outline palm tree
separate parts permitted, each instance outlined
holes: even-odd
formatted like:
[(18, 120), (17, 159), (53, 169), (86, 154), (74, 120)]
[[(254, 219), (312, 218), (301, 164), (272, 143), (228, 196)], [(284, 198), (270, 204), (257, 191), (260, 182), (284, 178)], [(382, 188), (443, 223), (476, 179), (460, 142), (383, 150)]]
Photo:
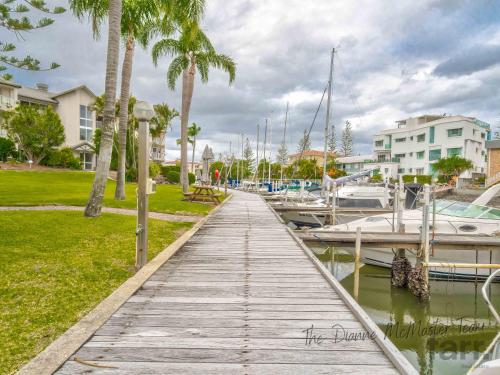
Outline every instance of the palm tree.
[[(90, 217), (95, 217), (100, 215), (111, 159), (113, 143), (115, 112), (115, 105), (118, 63), (120, 44), (120, 31), (122, 8), (122, 0), (109, 0), (109, 6), (107, 10), (109, 22), (108, 33), (107, 54), (105, 84), (105, 96), (103, 112), (103, 119), (101, 140), (94, 181), (91, 193), (85, 209), (84, 215)], [(75, 8), (73, 0), (70, 5), (74, 12), (81, 17), (84, 15), (81, 8)], [(96, 11), (101, 13), (104, 12), (103, 7), (98, 7)]]
[(192, 145), (192, 155), (191, 168), (191, 172), (194, 173), (194, 159), (195, 155), (196, 139), (197, 135), (200, 133), (201, 129), (194, 121), (191, 126), (188, 129), (188, 138), (190, 138), (190, 142)]
[(472, 161), (455, 155), (450, 157), (440, 159), (433, 164), (433, 169), (450, 181), (450, 182), (455, 180), (464, 172), (473, 168), (473, 164)]
[(168, 37), (157, 42), (153, 47), (152, 52), (153, 61), (157, 66), (159, 57), (166, 55), (174, 57), (168, 69), (167, 76), (168, 85), (170, 89), (174, 90), (177, 78), (182, 75), (182, 98), (181, 121), (181, 180), (183, 192), (187, 192), (189, 187), (187, 168), (187, 153), (189, 113), (193, 95), (195, 74), (197, 70), (203, 83), (208, 82), (208, 74), (210, 66), (221, 69), (229, 74), (229, 82), (232, 83), (235, 78), (235, 64), (231, 58), (222, 54), (217, 54), (214, 48), (209, 40), (199, 27), (198, 23), (193, 21), (188, 21), (181, 23), (179, 40), (168, 38)]
[(163, 146), (166, 145), (166, 134), (168, 130), (172, 125), (171, 123), (173, 119), (179, 115), (178, 111), (173, 108), (171, 108), (165, 103), (154, 105), (156, 115), (151, 121), (152, 126), (150, 130), (151, 135), (153, 139), (159, 139)]

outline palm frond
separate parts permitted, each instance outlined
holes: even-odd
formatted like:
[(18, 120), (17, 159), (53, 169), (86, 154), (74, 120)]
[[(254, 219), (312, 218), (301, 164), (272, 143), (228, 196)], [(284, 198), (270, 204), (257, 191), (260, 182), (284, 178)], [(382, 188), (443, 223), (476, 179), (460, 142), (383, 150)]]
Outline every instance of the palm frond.
[(70, 0), (69, 2), (71, 10), (76, 17), (81, 20), (85, 19), (86, 17), (91, 21), (93, 34), (94, 38), (97, 39), (100, 37), (100, 29), (103, 23), (106, 19), (108, 15), (109, 4), (108, 0), (97, 1), (91, 0)]
[(157, 65), (159, 57), (166, 55), (173, 56), (184, 52), (180, 49), (180, 42), (174, 39), (163, 39), (154, 44), (152, 50), (152, 54), (153, 64)]
[(180, 55), (173, 59), (168, 69), (167, 74), (167, 79), (168, 85), (171, 90), (175, 90), (175, 84), (178, 77), (182, 74), (183, 70), (187, 68), (189, 64), (189, 60), (184, 55)]
[(200, 54), (196, 55), (196, 66), (200, 74), (201, 81), (204, 83), (208, 83), (209, 62), (207, 58), (206, 54)]
[(234, 82), (236, 70), (236, 65), (233, 60), (233, 59), (226, 55), (220, 54), (210, 53), (206, 55), (210, 65), (215, 67), (228, 73), (229, 75), (229, 83)]

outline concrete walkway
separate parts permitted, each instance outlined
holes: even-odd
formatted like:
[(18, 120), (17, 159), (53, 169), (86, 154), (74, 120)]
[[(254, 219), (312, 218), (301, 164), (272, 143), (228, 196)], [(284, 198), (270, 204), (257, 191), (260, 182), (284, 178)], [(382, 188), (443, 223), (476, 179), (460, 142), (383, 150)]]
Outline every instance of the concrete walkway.
[[(366, 323), (361, 323), (360, 313), (353, 312), (357, 305), (348, 304), (332, 286), (332, 280), (318, 266), (318, 262), (294, 238), (260, 196), (234, 191), (234, 197), (216, 212), (182, 248), (167, 262), (125, 303), (112, 316), (58, 371), (58, 375), (91, 374), (256, 374), (379, 374), (387, 375), (399, 373), (394, 364), (405, 373), (416, 373), (392, 344), (367, 338), (355, 340), (335, 339), (335, 335), (354, 334), (367, 334)], [(386, 353), (392, 353), (392, 363)], [(400, 355), (403, 360), (393, 360)]]
[[(62, 211), (79, 211), (83, 212), (84, 207), (76, 206), (50, 205), (43, 205), (41, 206), (0, 206), (0, 211), (47, 211), (51, 210)], [(179, 222), (198, 222), (203, 216), (193, 215), (184, 215), (150, 212), (148, 217), (155, 219), (166, 221)], [(133, 216), (137, 216), (137, 211), (132, 209), (102, 207), (102, 212)]]

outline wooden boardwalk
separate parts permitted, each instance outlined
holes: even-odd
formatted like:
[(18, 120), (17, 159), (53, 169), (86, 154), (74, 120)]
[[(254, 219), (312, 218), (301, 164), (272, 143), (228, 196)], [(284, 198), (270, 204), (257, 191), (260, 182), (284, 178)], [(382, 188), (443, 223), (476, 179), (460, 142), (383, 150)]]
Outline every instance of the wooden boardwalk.
[[(249, 193), (235, 192), (233, 199), (228, 202), (166, 263), (59, 369), (58, 374), (274, 374), (399, 374), (377, 342), (369, 339), (356, 341), (334, 340), (335, 332), (341, 337), (344, 332), (357, 333), (366, 332), (360, 322), (261, 197)], [(315, 335), (323, 335), (323, 342), (306, 344), (306, 330), (313, 326)], [(331, 328), (336, 323), (344, 328), (336, 330)]]

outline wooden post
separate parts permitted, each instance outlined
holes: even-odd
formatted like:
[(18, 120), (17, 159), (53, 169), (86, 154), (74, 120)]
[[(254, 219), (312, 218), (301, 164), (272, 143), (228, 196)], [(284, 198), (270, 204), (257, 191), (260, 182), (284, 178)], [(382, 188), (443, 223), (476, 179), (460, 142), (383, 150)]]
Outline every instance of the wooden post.
[[(398, 233), (404, 233), (403, 218), (403, 213), (405, 196), (404, 189), (404, 184), (400, 178), (400, 182), (398, 186), (397, 197), (398, 202), (397, 205), (397, 224), (396, 228)], [(397, 252), (399, 256), (404, 257), (405, 255), (405, 249), (398, 249)]]
[(138, 176), (137, 205), (138, 209), (136, 233), (136, 259), (135, 266), (136, 272), (147, 263), (148, 241), (148, 202), (147, 187), (149, 176), (149, 123), (146, 121), (140, 121), (139, 126), (138, 139), (139, 137), (138, 154)]
[(359, 277), (360, 263), (361, 241), (361, 227), (357, 227), (356, 232), (355, 253), (355, 257), (354, 261), (355, 265), (354, 280), (354, 289), (353, 291), (354, 297), (357, 301), (358, 300), (359, 292)]
[(333, 182), (332, 189), (332, 205), (331, 203), (332, 211), (332, 225), (336, 225), (336, 205), (337, 203), (336, 198), (337, 190), (337, 186), (336, 182)]

